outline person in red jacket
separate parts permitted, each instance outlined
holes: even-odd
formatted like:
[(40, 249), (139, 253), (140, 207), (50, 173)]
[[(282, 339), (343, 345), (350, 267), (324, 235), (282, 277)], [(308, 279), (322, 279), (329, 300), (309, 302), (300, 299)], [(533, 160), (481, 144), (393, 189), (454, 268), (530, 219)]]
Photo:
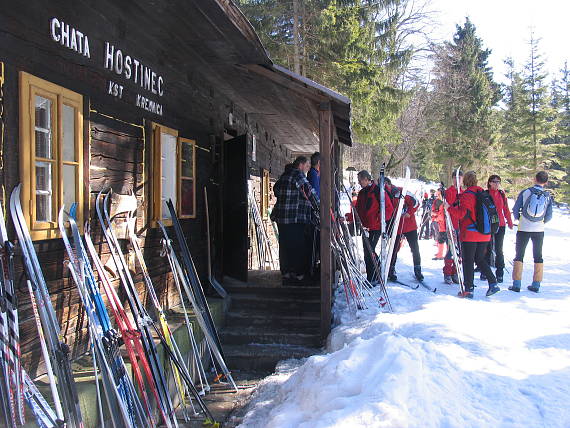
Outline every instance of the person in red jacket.
[[(459, 283), (456, 267), (452, 258), (451, 251), (448, 245), (448, 250), (444, 258), (444, 265), (443, 270), (444, 278), (444, 282), (448, 284), (455, 283)], [(455, 184), (457, 175), (453, 174), (452, 179), (453, 184), (445, 191), (445, 200), (449, 205), (453, 205), (457, 200), (458, 196), (463, 190), (463, 171), (459, 170), (458, 174), (459, 182), (459, 190)], [(459, 227), (458, 221), (452, 218), (453, 228), (454, 226), (454, 233), (457, 235)]]
[(474, 263), (476, 262), (483, 273), (486, 275), (489, 286), (486, 295), (490, 296), (500, 291), (495, 277), (491, 269), (485, 259), (485, 252), (491, 236), (478, 232), (475, 226), (477, 213), (476, 206), (476, 193), (484, 191), (481, 187), (477, 186), (477, 179), (475, 171), (470, 171), (465, 174), (463, 181), (466, 190), (458, 195), (458, 201), (451, 207), (446, 201), (445, 206), (454, 220), (458, 221), (461, 245), (465, 292), (459, 292), (459, 297), (473, 298), (474, 280)]
[(447, 242), (446, 222), (445, 217), (445, 211), (443, 201), (442, 193), (438, 190), (436, 193), (436, 200), (432, 203), (431, 217), (433, 222), (437, 223), (438, 228), (438, 232), (436, 237), (437, 245), (437, 253), (433, 259), (434, 260), (444, 260), (444, 255), (445, 245)]
[[(493, 246), (495, 251), (495, 275), (498, 283), (502, 283), (504, 274), (504, 261), (503, 244), (507, 225), (512, 231), (513, 225), (511, 214), (504, 191), (500, 189), (501, 179), (499, 175), (491, 175), (488, 180), (487, 184), (489, 193), (492, 197), (499, 217), (499, 229), (492, 237), (487, 250), (486, 259), (488, 264), (491, 265), (491, 257)], [(486, 280), (485, 274), (481, 273), (481, 280)]]
[[(376, 246), (381, 236), (380, 199), (380, 189), (374, 182), (369, 172), (365, 170), (359, 172), (357, 176), (359, 183), (362, 188), (358, 194), (356, 204), (356, 210), (364, 228), (368, 229), (368, 238), (363, 233), (364, 258), (366, 267), (367, 277), (370, 282), (377, 280), (374, 261), (372, 257), (377, 258), (375, 251)], [(385, 216), (387, 222), (391, 217), (394, 210), (389, 195), (385, 192)], [(364, 240), (368, 239), (373, 253), (367, 250)]]
[[(405, 236), (412, 253), (414, 266), (414, 273), (416, 278), (421, 282), (424, 278), (421, 269), (421, 258), (419, 248), (417, 226), (415, 213), (419, 205), (418, 201), (411, 195), (407, 194), (404, 198), (404, 205), (402, 210), (402, 214), (395, 240), (393, 252), (388, 275), (388, 279), (393, 280), (397, 280), (395, 266), (402, 239)], [(402, 188), (393, 186), (389, 178), (385, 178), (386, 186), (386, 190), (392, 199), (392, 204), (396, 209), (401, 200), (400, 196)]]

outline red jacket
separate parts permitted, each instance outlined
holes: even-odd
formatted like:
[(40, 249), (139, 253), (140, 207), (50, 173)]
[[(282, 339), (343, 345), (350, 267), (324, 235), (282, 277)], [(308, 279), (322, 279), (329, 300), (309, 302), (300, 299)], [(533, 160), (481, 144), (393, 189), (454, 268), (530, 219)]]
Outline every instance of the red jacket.
[(432, 221), (437, 222), (439, 232), (446, 232), (445, 210), (444, 208), (443, 201), (437, 198), (432, 205), (432, 211), (431, 215)]
[[(449, 205), (454, 205), (454, 204), (457, 200), (458, 194), (457, 189), (455, 185), (451, 185), (445, 192), (445, 199)], [(455, 230), (459, 229), (459, 224), (457, 220), (452, 215), (451, 217), (453, 225), (453, 226)], [(459, 192), (464, 192), (463, 187), (461, 187)]]
[[(379, 187), (374, 183), (372, 184), (360, 190), (358, 194), (356, 205), (356, 209), (364, 227), (368, 228), (370, 230), (381, 230), (380, 207)], [(394, 210), (389, 196), (385, 191), (385, 216), (387, 221), (391, 218)]]
[(496, 207), (499, 218), (500, 226), (505, 226), (507, 223), (510, 229), (513, 225), (510, 208), (509, 209), (506, 197), (502, 190), (493, 190), (489, 189), (489, 193), (492, 197)]
[[(404, 205), (398, 231), (399, 234), (403, 234), (417, 229), (417, 225), (415, 215), (415, 213), (418, 207), (417, 201), (412, 197), (410, 195), (406, 195), (404, 199)], [(393, 204), (397, 207), (397, 202)], [(409, 216), (405, 217), (405, 214), (409, 214)]]
[(469, 230), (468, 227), (472, 225), (474, 222), (476, 214), (476, 197), (474, 194), (465, 192), (473, 192), (484, 191), (480, 186), (471, 186), (458, 195), (459, 204), (449, 208), (449, 212), (452, 218), (459, 222), (460, 236), (460, 240), (463, 242), (486, 242), (490, 241), (491, 235), (484, 235), (475, 230)]

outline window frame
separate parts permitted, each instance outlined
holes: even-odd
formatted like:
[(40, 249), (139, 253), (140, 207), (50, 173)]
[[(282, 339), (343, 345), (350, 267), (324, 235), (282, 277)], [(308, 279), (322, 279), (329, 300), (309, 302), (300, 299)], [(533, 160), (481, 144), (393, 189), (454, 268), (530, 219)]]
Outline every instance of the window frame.
[[(177, 182), (178, 186), (177, 197), (177, 209), (179, 214), (179, 218), (183, 219), (190, 218), (196, 218), (196, 145), (196, 141), (192, 139), (179, 137), (177, 143), (177, 155), (178, 159), (177, 168)], [(193, 210), (192, 214), (188, 215), (182, 215), (182, 180), (192, 180), (193, 200), (192, 204)], [(182, 176), (182, 144), (190, 144), (192, 149), (192, 177), (188, 177)]]
[(260, 207), (261, 215), (262, 219), (267, 220), (268, 218), (268, 214), (270, 195), (270, 179), (269, 172), (267, 169), (261, 168), (260, 193)]
[[(153, 122), (152, 125), (152, 162), (153, 166), (152, 193), (152, 227), (157, 227), (159, 221), (166, 225), (171, 225), (173, 220), (163, 218), (162, 207), (162, 185), (161, 181), (162, 175), (162, 134), (165, 133), (176, 137), (175, 163), (176, 167), (176, 207), (178, 218), (183, 219), (196, 218), (196, 141), (192, 139), (180, 137), (178, 130)], [(193, 192), (193, 211), (192, 215), (182, 215), (182, 179), (192, 180)], [(182, 177), (182, 144), (190, 144), (192, 147), (192, 177)]]
[[(58, 213), (64, 201), (63, 169), (65, 165), (72, 165), (76, 167), (75, 200), (77, 204), (77, 222), (82, 232), (84, 220), (84, 175), (83, 148), (84, 144), (83, 127), (83, 95), (22, 71), (20, 75), (20, 177), (22, 184), (21, 199), (23, 212), (30, 229), (30, 234), (33, 240), (52, 239), (60, 237), (60, 233), (57, 220)], [(51, 159), (36, 157), (35, 110), (36, 95), (51, 100), (50, 122), (52, 135), (52, 148)], [(38, 162), (49, 162), (52, 166), (52, 221), (36, 221), (37, 206), (36, 197), (36, 164)], [(67, 161), (63, 159), (64, 144), (63, 121), (63, 114), (64, 106), (75, 108), (74, 139), (74, 145), (75, 161)]]

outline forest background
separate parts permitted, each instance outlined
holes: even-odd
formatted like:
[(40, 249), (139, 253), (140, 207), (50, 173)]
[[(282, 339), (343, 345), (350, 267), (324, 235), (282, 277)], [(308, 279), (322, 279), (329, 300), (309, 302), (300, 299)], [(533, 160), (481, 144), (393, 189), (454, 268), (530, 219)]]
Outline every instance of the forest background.
[(355, 146), (344, 154), (345, 167), (369, 170), (377, 176), (381, 163), (386, 162), (388, 174), (399, 175), (405, 165), (411, 165), (414, 175), (422, 179), (449, 182), (453, 169), (461, 164), (463, 170), (472, 169), (485, 179), (490, 174), (501, 174), (503, 187), (513, 194), (526, 186), (536, 171), (546, 169), (551, 177), (550, 187), (558, 201), (570, 202), (570, 72), (566, 61), (557, 73), (548, 74), (538, 35), (529, 27), (527, 61), (516, 65), (512, 58), (504, 58), (506, 74), (499, 84), (489, 64), (492, 46), (487, 46), (477, 32), (476, 24), (468, 18), (457, 24), (451, 40), (435, 41), (431, 37), (437, 16), (429, 0), (238, 0), (238, 4), (256, 30), (273, 61), (350, 97), (352, 104), (352, 123)]

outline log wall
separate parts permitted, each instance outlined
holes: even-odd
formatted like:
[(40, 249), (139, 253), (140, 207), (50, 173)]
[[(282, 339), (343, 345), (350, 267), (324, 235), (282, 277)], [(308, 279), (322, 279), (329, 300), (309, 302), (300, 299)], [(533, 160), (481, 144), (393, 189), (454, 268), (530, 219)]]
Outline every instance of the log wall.
[[(259, 176), (261, 167), (270, 170), (272, 178), (277, 178), (292, 155), (281, 142), (275, 139), (261, 117), (253, 119), (233, 100), (226, 97), (208, 77), (208, 61), (216, 58), (195, 56), (197, 47), (211, 42), (212, 34), (194, 27), (191, 40), (184, 39), (182, 35), (189, 24), (183, 18), (190, 15), (191, 2), (179, 0), (164, 5), (156, 4), (157, 10), (140, 7), (137, 2), (89, 2), (81, 0), (75, 2), (30, 0), (25, 2), (15, 2), (0, 15), (0, 59), (6, 66), (3, 104), (5, 129), (2, 142), (1, 197), (6, 204), (12, 189), (20, 182), (19, 157), (19, 96), (18, 73), (24, 71), (84, 95), (84, 138), (86, 215), (91, 220), (93, 238), (104, 263), (109, 257), (108, 248), (102, 240), (94, 207), (94, 198), (100, 190), (111, 188), (118, 194), (135, 193), (141, 208), (137, 217), (137, 226), (145, 259), (161, 301), (166, 308), (178, 306), (179, 302), (166, 259), (160, 257), (160, 232), (149, 225), (151, 190), (149, 184), (153, 171), (151, 159), (151, 121), (179, 130), (179, 136), (196, 139), (196, 218), (181, 221), (201, 278), (206, 279), (206, 234), (203, 188), (208, 185), (212, 234), (215, 238), (214, 246), (224, 238), (220, 235), (221, 180), (223, 168), (220, 157), (225, 133), (257, 135), (257, 161), (251, 161), (251, 143), (249, 147), (250, 175)], [(61, 238), (34, 243), (65, 340), (75, 359), (87, 351), (88, 341), (85, 316), (76, 288), (64, 263), (66, 256)], [(163, 75), (166, 83), (164, 96), (159, 101), (164, 103), (164, 115), (160, 117), (134, 106), (132, 95), (138, 88), (101, 68), (104, 40), (109, 40)], [(15, 259), (18, 288), (21, 341), (24, 365), (33, 378), (44, 372), (36, 329), (20, 256)], [(52, 41), (49, 32), (49, 21), (54, 16), (68, 22), (89, 35), (92, 62)], [(108, 80), (124, 83), (128, 96), (121, 100), (107, 94)], [(140, 270), (132, 265), (132, 253), (124, 242), (142, 299), (148, 303)], [(8, 215), (9, 236), (16, 238)], [(231, 126), (227, 121), (231, 110), (235, 120)], [(120, 296), (125, 297), (119, 283), (114, 280)], [(157, 13), (168, 16), (168, 20), (157, 20)], [(184, 13), (175, 13), (178, 6)]]

